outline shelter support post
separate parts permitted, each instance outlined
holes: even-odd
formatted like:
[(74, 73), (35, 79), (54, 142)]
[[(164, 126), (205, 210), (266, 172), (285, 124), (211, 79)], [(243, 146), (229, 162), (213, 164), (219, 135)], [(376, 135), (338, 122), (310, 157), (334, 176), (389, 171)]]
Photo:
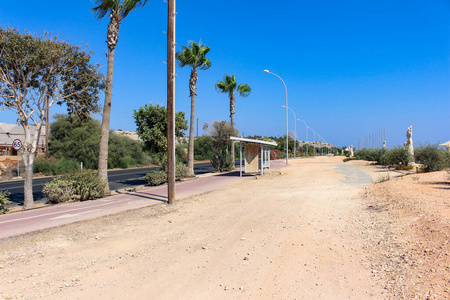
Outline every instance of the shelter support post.
[(240, 177), (242, 177), (242, 142), (238, 143), (240, 144)]

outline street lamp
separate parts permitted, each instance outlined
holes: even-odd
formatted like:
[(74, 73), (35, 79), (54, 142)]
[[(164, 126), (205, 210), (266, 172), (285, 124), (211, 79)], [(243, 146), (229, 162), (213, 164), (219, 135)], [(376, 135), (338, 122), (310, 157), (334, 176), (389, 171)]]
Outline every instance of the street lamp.
[(286, 109), (286, 166), (288, 163), (288, 99), (287, 88), (285, 83), (281, 77), (276, 74), (271, 72), (268, 70), (264, 70), (264, 72), (274, 75), (280, 79), (282, 81), (285, 88), (286, 94), (286, 105), (285, 103)]
[(311, 127), (307, 127), (312, 130), (314, 134), (313, 137), (314, 135), (314, 144), (313, 142), (314, 149), (314, 153), (313, 151), (314, 158), (316, 153), (315, 145), (316, 147), (315, 142), (315, 137), (316, 133)]
[(300, 119), (296, 119), (299, 121), (303, 122), (305, 124), (306, 134), (306, 155), (305, 157), (309, 156), (308, 155), (308, 127), (305, 121), (304, 121)]
[[(296, 122), (297, 120), (296, 115), (293, 109), (289, 107), (288, 107), (293, 113), (294, 114), (295, 122), (295, 131), (294, 146), (294, 159), (296, 156), (296, 140), (297, 136), (296, 127)], [(283, 104), (282, 107), (285, 107)]]

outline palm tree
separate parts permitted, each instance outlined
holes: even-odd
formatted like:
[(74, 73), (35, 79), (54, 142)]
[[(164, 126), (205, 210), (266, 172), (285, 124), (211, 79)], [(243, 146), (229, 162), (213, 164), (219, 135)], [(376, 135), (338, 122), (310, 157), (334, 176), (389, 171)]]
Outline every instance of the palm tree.
[(195, 112), (195, 99), (197, 87), (198, 73), (198, 69), (205, 70), (211, 66), (210, 60), (205, 56), (210, 50), (210, 48), (201, 44), (201, 40), (198, 44), (196, 42), (190, 41), (188, 46), (183, 46), (181, 50), (175, 54), (180, 67), (188, 66), (192, 67), (189, 82), (189, 87), (191, 102), (190, 128), (188, 151), (188, 176), (195, 176), (194, 171), (194, 134)]
[[(239, 95), (243, 97), (247, 97), (251, 92), (251, 88), (247, 84), (243, 84), (237, 85), (234, 74), (230, 76), (225, 74), (223, 81), (218, 81), (215, 86), (216, 90), (221, 93), (227, 93), (229, 97), (230, 101), (230, 113), (231, 125), (234, 129), (235, 125), (234, 119), (235, 109), (235, 92), (239, 93)], [(235, 154), (234, 147), (234, 143), (232, 140), (231, 151), (231, 156), (234, 162)]]
[[(92, 9), (98, 20), (109, 14), (110, 20), (107, 31), (107, 39), (108, 51), (107, 55), (108, 59), (105, 96), (101, 132), (98, 168), (98, 176), (106, 182), (108, 182), (107, 175), (107, 169), (109, 132), (111, 108), (113, 77), (114, 62), (115, 48), (118, 42), (120, 25), (122, 20), (134, 9), (138, 7), (142, 7), (146, 4), (148, 0), (96, 0), (98, 5)], [(106, 192), (109, 192), (108, 183), (106, 186)]]

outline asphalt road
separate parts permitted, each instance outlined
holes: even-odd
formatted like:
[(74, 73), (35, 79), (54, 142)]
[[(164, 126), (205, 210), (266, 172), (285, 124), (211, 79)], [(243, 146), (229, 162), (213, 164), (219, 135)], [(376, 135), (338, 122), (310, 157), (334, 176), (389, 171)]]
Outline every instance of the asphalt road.
[[(118, 170), (108, 170), (108, 179), (111, 192), (112, 191), (144, 185), (146, 183), (144, 179), (145, 174), (155, 171), (158, 167), (151, 167), (147, 168), (138, 168)], [(10, 181), (0, 182), (0, 191), (9, 191), (11, 194), (10, 199), (13, 203), (11, 206), (23, 205), (24, 197), (24, 180), (16, 180)], [(37, 178), (33, 179), (33, 196), (36, 203), (44, 203), (46, 200), (42, 192), (44, 185), (51, 180), (51, 177), (44, 177), (42, 178)], [(196, 175), (213, 172), (212, 164), (208, 162), (194, 164), (194, 171)]]

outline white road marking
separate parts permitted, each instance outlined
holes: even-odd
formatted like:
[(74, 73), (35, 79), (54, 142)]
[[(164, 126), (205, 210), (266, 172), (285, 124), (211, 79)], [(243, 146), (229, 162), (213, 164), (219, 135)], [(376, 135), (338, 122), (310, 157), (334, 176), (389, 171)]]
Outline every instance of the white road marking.
[(103, 209), (96, 209), (94, 210), (86, 211), (78, 213), (72, 214), (66, 214), (49, 219), (47, 220), (52, 220), (68, 218), (76, 217), (80, 215), (89, 213), (97, 211), (101, 211)]
[[(63, 213), (77, 211), (86, 208), (81, 207), (80, 208), (65, 210), (66, 211), (61, 211), (45, 214), (21, 218), (5, 221), (0, 222), (0, 224), (2, 224), (20, 221), (24, 220), (37, 218), (46, 216), (55, 215)], [(87, 208), (91, 208), (109, 205), (109, 204), (113, 204), (116, 202), (123, 201), (125, 200), (124, 199), (120, 199), (118, 200), (101, 200), (104, 201), (108, 201), (105, 203), (100, 204), (96, 205), (93, 205), (89, 207), (85, 207)], [(125, 201), (127, 201), (130, 199), (126, 199)]]

